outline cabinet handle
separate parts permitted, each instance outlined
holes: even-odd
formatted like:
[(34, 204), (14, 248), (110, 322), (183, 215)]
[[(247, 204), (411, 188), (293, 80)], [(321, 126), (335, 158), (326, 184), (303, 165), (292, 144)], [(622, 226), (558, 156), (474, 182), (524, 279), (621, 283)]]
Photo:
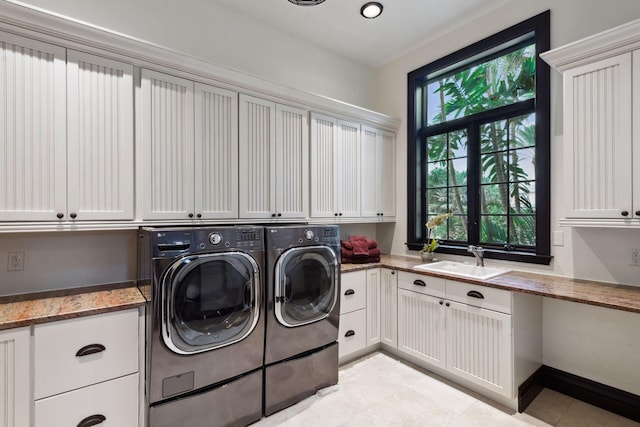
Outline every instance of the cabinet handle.
[(415, 285), (425, 287), (427, 286), (425, 282), (421, 280), (416, 280), (412, 283)]
[(355, 332), (352, 330), (350, 330), (346, 332), (345, 337), (350, 337), (355, 335)]
[(483, 294), (477, 291), (473, 290), (467, 293), (467, 296), (480, 299), (484, 299), (484, 298)]
[(56, 214), (56, 216), (58, 219), (62, 219), (64, 216), (64, 214), (60, 212)]
[(629, 212), (625, 210), (626, 211), (622, 211), (621, 214), (621, 215), (625, 217), (629, 215)]
[(97, 425), (102, 423), (102, 422), (106, 421), (106, 417), (104, 415), (98, 414), (94, 414), (96, 415), (92, 415), (85, 418), (77, 424), (77, 427), (89, 427)]
[(87, 356), (88, 355), (101, 352), (106, 350), (105, 346), (104, 346), (100, 344), (90, 344), (83, 347), (77, 351), (76, 356), (77, 357)]
[(344, 295), (346, 296), (350, 295), (354, 295), (355, 293), (356, 292), (352, 289), (347, 289), (349, 290), (345, 291)]
[(74, 219), (77, 217), (77, 213), (73, 212), (70, 214), (70, 216), (73, 220)]

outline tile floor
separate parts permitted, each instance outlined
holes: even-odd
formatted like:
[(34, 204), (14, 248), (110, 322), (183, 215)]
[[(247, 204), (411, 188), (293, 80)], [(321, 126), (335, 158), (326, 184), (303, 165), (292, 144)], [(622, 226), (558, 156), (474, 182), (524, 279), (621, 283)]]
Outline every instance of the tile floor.
[(441, 426), (458, 427), (481, 426), (492, 427), (513, 426), (606, 427), (639, 427), (638, 423), (551, 390), (545, 389), (528, 408), (524, 413), (516, 413), (452, 383), (384, 353), (375, 353), (341, 367), (339, 373), (339, 384), (328, 388), (309, 398), (254, 424), (259, 427), (281, 426), (300, 427), (344, 427)]

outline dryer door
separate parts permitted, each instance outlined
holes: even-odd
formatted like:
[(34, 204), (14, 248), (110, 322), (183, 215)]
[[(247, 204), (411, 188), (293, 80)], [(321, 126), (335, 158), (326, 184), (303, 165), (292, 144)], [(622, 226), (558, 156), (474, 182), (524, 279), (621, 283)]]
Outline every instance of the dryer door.
[(327, 317), (335, 306), (339, 289), (339, 263), (335, 253), (331, 248), (324, 246), (309, 246), (289, 249), (280, 256), (275, 266), (275, 287), (274, 291), (275, 301), (275, 314), (280, 323), (288, 327), (294, 327), (307, 324), (321, 320)]
[(167, 270), (162, 279), (162, 339), (169, 349), (180, 354), (190, 354), (211, 350), (235, 343), (243, 339), (253, 331), (258, 321), (261, 298), (259, 268), (255, 260), (250, 256), (241, 252), (226, 252), (220, 253), (186, 256), (175, 261)]

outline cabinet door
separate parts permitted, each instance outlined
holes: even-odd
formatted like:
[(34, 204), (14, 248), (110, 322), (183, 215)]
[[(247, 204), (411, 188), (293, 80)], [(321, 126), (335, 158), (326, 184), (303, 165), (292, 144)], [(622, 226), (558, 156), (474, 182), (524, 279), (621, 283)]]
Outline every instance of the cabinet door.
[[(636, 50), (633, 54), (633, 79), (633, 98), (634, 102), (633, 107), (633, 123), (637, 124), (640, 123), (640, 50)], [(633, 151), (633, 183), (640, 183), (640, 149), (636, 148), (640, 146), (640, 128), (636, 127), (633, 133), (633, 139), (632, 143), (634, 148)], [(635, 218), (640, 218), (640, 185), (633, 185), (633, 214)]]
[(288, 218), (306, 218), (308, 214), (309, 175), (308, 160), (309, 143), (308, 114), (305, 110), (277, 104), (276, 109), (276, 130), (275, 173), (276, 213), (277, 217)]
[(188, 219), (194, 217), (194, 137), (193, 82), (165, 74), (142, 69), (142, 159), (140, 159), (143, 188), (143, 219)]
[(632, 140), (631, 115), (632, 107), (631, 52), (566, 71), (564, 75), (564, 101), (565, 143), (566, 149), (564, 162), (567, 172), (567, 181), (570, 187), (568, 202), (568, 216), (580, 218), (625, 218), (622, 212), (627, 212), (627, 218), (632, 214), (632, 179), (631, 175), (632, 159)]
[(381, 269), (380, 282), (381, 301), (380, 320), (380, 331), (381, 343), (397, 348), (397, 276), (396, 271), (384, 269)]
[(337, 141), (337, 120), (333, 118), (312, 113), (311, 118), (311, 139), (310, 143), (311, 147), (310, 153), (311, 173), (311, 216), (315, 218), (336, 218), (338, 214), (336, 204), (336, 179), (337, 173), (335, 169), (335, 156), (334, 152)]
[(336, 182), (337, 184), (337, 199), (338, 214), (339, 218), (355, 218), (360, 217), (360, 124), (342, 121), (338, 121), (338, 138), (334, 154), (337, 174)]
[(445, 309), (446, 315), (447, 351), (447, 370), (470, 381), (508, 397), (513, 397), (512, 338), (511, 316), (506, 314), (448, 301)]
[[(380, 131), (377, 140), (377, 157), (376, 168), (378, 171), (377, 192), (378, 208), (383, 219), (393, 219), (396, 214), (396, 179), (395, 156), (395, 134), (384, 131)], [(363, 168), (367, 166), (362, 165)]]
[(0, 209), (0, 221), (55, 221), (57, 213), (66, 214), (66, 91), (65, 52), (63, 48), (0, 32), (0, 140)]
[(30, 403), (31, 399), (30, 386), (30, 328), (25, 328), (9, 330), (0, 332), (0, 389), (2, 393), (0, 397), (0, 427), (30, 427)]
[(362, 173), (361, 180), (361, 195), (362, 199), (361, 210), (361, 217), (380, 217), (380, 208), (378, 198), (378, 182), (382, 174), (387, 173), (377, 167), (378, 145), (378, 133), (376, 129), (362, 126), (361, 151), (361, 169)]
[(209, 219), (238, 218), (238, 93), (202, 84), (196, 82), (195, 87), (195, 206), (196, 218)]
[(366, 294), (367, 338), (367, 346), (375, 345), (381, 342), (381, 296), (381, 269), (374, 269), (366, 270), (366, 280), (367, 290)]
[(262, 219), (271, 218), (275, 215), (275, 187), (273, 183), (275, 174), (275, 103), (240, 94), (239, 131), (239, 209), (241, 218), (258, 218)]
[(132, 220), (134, 216), (133, 165), (134, 150), (133, 139), (133, 66), (80, 52), (69, 50), (67, 57), (67, 73), (68, 95), (67, 100), (68, 158), (68, 211), (70, 216), (79, 220)]
[(445, 313), (443, 299), (410, 291), (398, 289), (398, 349), (426, 362), (432, 365), (445, 368), (446, 343), (445, 338)]

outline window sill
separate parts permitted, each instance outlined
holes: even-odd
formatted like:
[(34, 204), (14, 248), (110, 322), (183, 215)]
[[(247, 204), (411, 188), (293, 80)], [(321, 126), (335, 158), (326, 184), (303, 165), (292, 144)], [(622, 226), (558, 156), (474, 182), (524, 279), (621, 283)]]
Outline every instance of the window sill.
[[(549, 265), (554, 256), (543, 255), (519, 251), (508, 251), (493, 249), (484, 247), (484, 259), (495, 259), (507, 261), (518, 262), (542, 265)], [(462, 247), (449, 245), (440, 245), (437, 250), (437, 253), (449, 254), (463, 256), (473, 257), (474, 256), (467, 251), (467, 246)], [(407, 247), (411, 250), (420, 250), (424, 243), (406, 243)]]

